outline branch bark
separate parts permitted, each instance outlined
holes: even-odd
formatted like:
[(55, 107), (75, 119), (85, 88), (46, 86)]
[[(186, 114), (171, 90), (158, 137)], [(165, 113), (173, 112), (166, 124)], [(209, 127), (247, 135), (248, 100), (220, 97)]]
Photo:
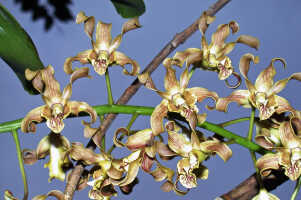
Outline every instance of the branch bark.
[[(249, 177), (233, 189), (230, 191), (220, 196), (223, 200), (249, 200), (256, 195), (259, 191), (259, 184), (256, 179), (256, 175), (255, 173)], [(283, 174), (283, 172), (278, 171), (274, 171), (268, 176), (263, 178), (264, 187), (269, 191), (276, 189), (277, 187), (289, 179)]]
[[(147, 66), (142, 72), (148, 72), (151, 74), (169, 54), (181, 44), (185, 42), (187, 38), (189, 38), (192, 34), (198, 30), (198, 23), (199, 17), (188, 27), (180, 33), (176, 34), (172, 40), (161, 50)], [(76, 187), (79, 182), (82, 171), (83, 173), (84, 166), (79, 164), (73, 169), (71, 173), (71, 178), (67, 182), (64, 194), (66, 200), (71, 200), (75, 191)], [(87, 146), (92, 149), (94, 149), (97, 147), (93, 141), (101, 141), (101, 139), (115, 118), (116, 118), (117, 114), (108, 114), (96, 133), (89, 142)], [(142, 84), (139, 81), (137, 77), (128, 88), (124, 92), (115, 104), (126, 104), (135, 94), (138, 90)], [(208, 15), (213, 16), (228, 3), (232, 0), (218, 0), (216, 3), (209, 7), (207, 11), (206, 11)]]

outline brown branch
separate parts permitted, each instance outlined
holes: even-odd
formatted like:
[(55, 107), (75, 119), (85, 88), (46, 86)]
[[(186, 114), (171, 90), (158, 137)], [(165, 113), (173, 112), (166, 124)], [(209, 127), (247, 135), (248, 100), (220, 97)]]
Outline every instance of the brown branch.
[[(176, 34), (172, 40), (161, 50), (147, 66), (142, 72), (148, 72), (151, 74), (169, 54), (181, 44), (185, 42), (187, 38), (189, 38), (192, 34), (198, 30), (198, 23), (199, 19), (196, 19), (190, 26), (180, 33)], [(68, 181), (66, 185), (65, 192), (65, 200), (72, 200), (75, 189), (80, 179), (80, 176), (83, 170), (83, 165), (77, 165), (73, 170), (71, 176), (72, 176)], [(101, 139), (115, 118), (116, 118), (117, 114), (108, 114), (103, 122), (97, 132), (89, 142), (87, 146), (91, 148), (91, 149), (95, 149), (97, 147), (93, 141), (101, 141)], [(141, 84), (137, 78), (132, 83), (124, 92), (115, 104), (126, 104), (131, 98), (138, 90), (142, 84)], [(214, 4), (206, 11), (208, 15), (213, 16), (228, 3), (232, 0), (219, 0)]]
[[(259, 184), (256, 179), (256, 175), (255, 173), (241, 183), (236, 187), (230, 191), (220, 196), (223, 200), (249, 200), (256, 195), (259, 191)], [(264, 187), (269, 191), (273, 190), (283, 183), (289, 179), (283, 174), (284, 173), (277, 171), (272, 172), (269, 176), (263, 178)]]

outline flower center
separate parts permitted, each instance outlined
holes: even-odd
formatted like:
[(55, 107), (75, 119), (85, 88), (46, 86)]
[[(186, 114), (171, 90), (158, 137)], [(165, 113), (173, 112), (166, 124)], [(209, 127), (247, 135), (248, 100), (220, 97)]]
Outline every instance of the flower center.
[(64, 125), (62, 121), (64, 117), (64, 106), (61, 104), (60, 103), (56, 103), (51, 106), (52, 113), (52, 117), (50, 118), (49, 125), (53, 132), (58, 133), (63, 129)]

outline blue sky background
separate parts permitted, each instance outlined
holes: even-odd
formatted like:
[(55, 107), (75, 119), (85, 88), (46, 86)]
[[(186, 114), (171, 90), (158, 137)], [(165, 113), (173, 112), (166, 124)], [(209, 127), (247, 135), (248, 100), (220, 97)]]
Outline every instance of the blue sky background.
[[(209, 28), (207, 32), (207, 39), (214, 32), (219, 24), (226, 23), (234, 19), (240, 24), (240, 31), (235, 35), (229, 37), (227, 41), (233, 41), (241, 34), (248, 34), (256, 37), (261, 41), (259, 52), (239, 44), (229, 55), (237, 71), (240, 57), (245, 53), (250, 52), (260, 57), (260, 63), (251, 67), (250, 74), (251, 80), (255, 80), (259, 72), (267, 66), (272, 58), (281, 57), (285, 59), (288, 65), (286, 71), (276, 63), (276, 80), (287, 77), (292, 73), (301, 71), (300, 62), (301, 43), (300, 36), (301, 2), (297, 0), (284, 1), (276, 0), (232, 1), (216, 15), (217, 19)], [(143, 69), (162, 48), (176, 33), (180, 32), (201, 15), (201, 13), (216, 1), (203, 0), (179, 1), (167, 0), (163, 1), (146, 1), (146, 12), (140, 19), (143, 28), (127, 33), (124, 37), (119, 50), (137, 61)], [(161, 183), (154, 182), (150, 175), (140, 171), (139, 176), (140, 183), (134, 188), (134, 192), (127, 196), (120, 194), (116, 199), (213, 199), (231, 189), (252, 174), (254, 170), (248, 150), (236, 145), (230, 145), (234, 155), (226, 164), (218, 157), (213, 157), (204, 163), (210, 170), (208, 181), (198, 181), (198, 187), (191, 190), (185, 197), (179, 197), (173, 192), (165, 193), (160, 190)], [(31, 22), (31, 13), (20, 13), (20, 8), (11, 1), (5, 0), (1, 2), (17, 19), (32, 38), (45, 65), (52, 64), (56, 72), (56, 79), (60, 82), (62, 89), (68, 82), (68, 77), (63, 71), (63, 64), (66, 58), (75, 55), (79, 52), (90, 48), (90, 42), (83, 30), (83, 25), (78, 25), (73, 22), (67, 23), (56, 22), (53, 28), (48, 32), (43, 31), (43, 21)], [(31, 96), (24, 92), (21, 85), (12, 71), (4, 62), (0, 60), (0, 74), (1, 108), (0, 123), (24, 117), (30, 110), (43, 104), (40, 96)], [(2, 161), (0, 167), (0, 193), (2, 197), (4, 189), (10, 189), (16, 196), (21, 197), (23, 193), (23, 187), (18, 165), (14, 142), (12, 136), (8, 133), (0, 135), (0, 149)], [(112, 32), (113, 37), (120, 33), (124, 20), (115, 11), (110, 1), (91, 0), (89, 1), (74, 1), (71, 7), (74, 17), (81, 9), (89, 16), (93, 15), (96, 19), (109, 23), (113, 23)], [(84, 79), (77, 81), (74, 85), (72, 100), (86, 101), (91, 105), (105, 104), (107, 100), (105, 82), (104, 77), (100, 77), (91, 69), (92, 80)], [(42, 194), (54, 189), (64, 190), (64, 183), (57, 180), (48, 183), (48, 169), (42, 167), (48, 159), (39, 162), (32, 166), (26, 166), (30, 193), (30, 198), (38, 194)], [(220, 97), (230, 94), (231, 89), (226, 88), (224, 82), (218, 81), (216, 73), (197, 71), (191, 81), (190, 86), (198, 86), (217, 91)], [(83, 119), (66, 119), (63, 134), (72, 142), (79, 141), (85, 144), (89, 141), (83, 138), (83, 127), (80, 122)], [(232, 118), (248, 116), (250, 109), (239, 108), (234, 104), (230, 104), (228, 114), (221, 113), (216, 111), (208, 111), (208, 121), (218, 123)], [(112, 77), (112, 88), (115, 99), (119, 97), (125, 89), (134, 79), (123, 75), (120, 67), (114, 67), (109, 70)], [(35, 148), (42, 137), (49, 133), (45, 124), (40, 124), (35, 134), (19, 134), (22, 148)], [(129, 104), (156, 106), (161, 100), (157, 94), (142, 87)], [(300, 98), (301, 84), (293, 80), (280, 95), (285, 96), (291, 103), (294, 108), (301, 110)], [(126, 126), (130, 118), (125, 115), (120, 115), (107, 132), (107, 146), (111, 145), (111, 138), (117, 127)], [(288, 181), (273, 192), (281, 199), (288, 199), (294, 188), (294, 182)], [(197, 32), (176, 50), (181, 51), (189, 47), (200, 47), (201, 32)], [(163, 66), (159, 66), (152, 76), (158, 88), (163, 89), (163, 80), (165, 72)], [(247, 135), (248, 123), (244, 123), (229, 127), (230, 130), (243, 136)], [(149, 117), (139, 117), (132, 129), (143, 129), (149, 127)], [(87, 194), (89, 187), (82, 192), (76, 193), (75, 199), (88, 199)], [(205, 102), (199, 105), (200, 112), (205, 112)], [(167, 165), (176, 169), (176, 160)], [(117, 150), (113, 152), (118, 157), (121, 151)], [(297, 199), (301, 199), (300, 193)], [(240, 87), (245, 88), (244, 84)]]

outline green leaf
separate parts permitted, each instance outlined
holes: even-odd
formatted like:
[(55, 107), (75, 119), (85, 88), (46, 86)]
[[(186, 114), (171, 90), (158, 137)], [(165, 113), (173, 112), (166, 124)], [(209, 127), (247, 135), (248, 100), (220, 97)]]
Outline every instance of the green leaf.
[(140, 16), (145, 12), (145, 5), (143, 0), (111, 0), (117, 12), (124, 18), (132, 18)]
[(25, 90), (31, 94), (38, 94), (38, 92), (32, 87), (31, 83), (26, 80), (24, 72), (26, 68), (33, 70), (43, 69), (44, 65), (40, 59), (34, 44), (30, 37), (12, 15), (8, 12), (4, 6), (0, 2), (0, 56), (10, 67), (15, 73), (21, 82)]

